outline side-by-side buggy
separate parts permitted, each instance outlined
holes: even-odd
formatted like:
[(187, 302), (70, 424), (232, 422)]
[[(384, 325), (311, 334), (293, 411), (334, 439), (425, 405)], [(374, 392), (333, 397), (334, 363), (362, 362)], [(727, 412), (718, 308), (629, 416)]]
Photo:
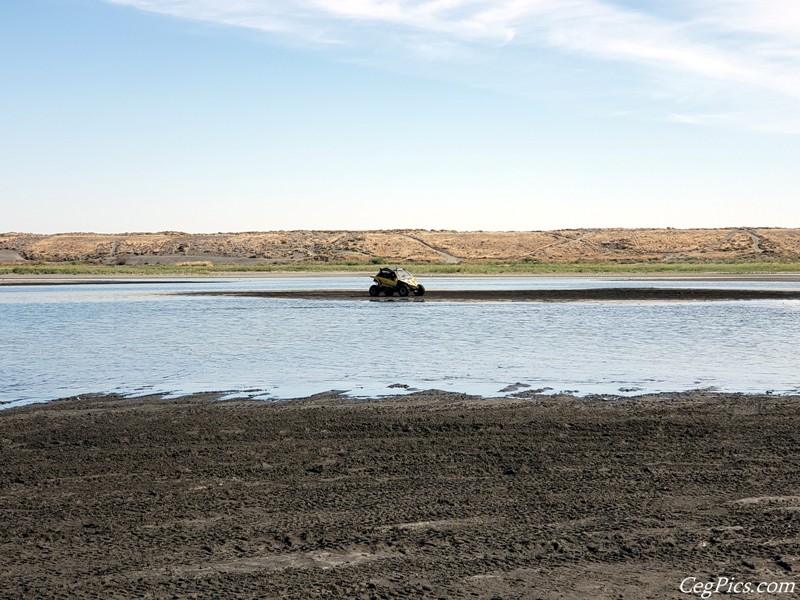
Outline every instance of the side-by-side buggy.
[(391, 296), (395, 293), (402, 297), (408, 296), (410, 292), (417, 296), (421, 296), (425, 293), (425, 289), (423, 285), (418, 283), (413, 275), (401, 267), (390, 268), (386, 267), (380, 269), (378, 273), (372, 277), (375, 283), (369, 289), (370, 296), (377, 297), (382, 293), (386, 296)]

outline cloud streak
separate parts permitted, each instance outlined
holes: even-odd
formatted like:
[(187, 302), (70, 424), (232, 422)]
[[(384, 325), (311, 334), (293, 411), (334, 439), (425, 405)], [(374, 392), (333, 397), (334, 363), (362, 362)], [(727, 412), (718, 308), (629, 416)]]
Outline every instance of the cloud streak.
[[(731, 112), (728, 107), (714, 107), (712, 103), (733, 97), (737, 103), (759, 111), (790, 112), (800, 98), (800, 4), (793, 0), (677, 0), (666, 14), (631, 9), (610, 0), (284, 0), (278, 3), (267, 0), (104, 0), (111, 3), (176, 17), (258, 30), (282, 36), (290, 41), (317, 45), (345, 47), (368, 56), (393, 44), (393, 51), (416, 52), (420, 60), (501, 52), (500, 65), (514, 60), (516, 66), (547, 51), (592, 61), (604, 61), (611, 68), (633, 68), (643, 92), (658, 79), (673, 82), (666, 89), (682, 88), (671, 100), (684, 106), (665, 111), (663, 118), (674, 121), (681, 107), (714, 114)], [(676, 120), (687, 123), (718, 122), (687, 114)], [(737, 110), (737, 126), (749, 126), (741, 110)], [(800, 110), (784, 122), (796, 127)], [(749, 123), (754, 128), (764, 128), (762, 118)], [(779, 120), (765, 128), (782, 130)]]

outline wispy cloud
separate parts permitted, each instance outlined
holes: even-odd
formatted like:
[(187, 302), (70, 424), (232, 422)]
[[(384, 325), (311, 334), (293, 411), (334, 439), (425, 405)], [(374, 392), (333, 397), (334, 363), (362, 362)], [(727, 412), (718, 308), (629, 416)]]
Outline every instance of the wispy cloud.
[[(606, 63), (611, 67), (624, 64), (635, 68), (637, 82), (643, 92), (660, 80), (670, 84), (650, 91), (659, 92), (663, 101), (673, 91), (673, 107), (665, 111), (663, 117), (688, 123), (722, 122), (726, 120), (688, 116), (692, 108), (699, 114), (728, 114), (730, 106), (712, 106), (735, 99), (736, 125), (763, 129), (763, 119), (755, 118), (748, 124), (746, 105), (755, 113), (773, 110), (790, 113), (786, 124), (796, 125), (800, 111), (792, 108), (800, 98), (800, 2), (787, 0), (678, 0), (656, 14), (645, 2), (637, 10), (610, 0), (284, 0), (278, 3), (267, 0), (105, 0), (112, 3), (177, 17), (259, 30), (283, 36), (296, 42), (347, 47), (368, 56), (390, 44), (423, 60), (454, 60), (456, 56), (499, 51), (501, 66), (514, 67), (546, 50)], [(766, 128), (782, 130), (779, 120)]]

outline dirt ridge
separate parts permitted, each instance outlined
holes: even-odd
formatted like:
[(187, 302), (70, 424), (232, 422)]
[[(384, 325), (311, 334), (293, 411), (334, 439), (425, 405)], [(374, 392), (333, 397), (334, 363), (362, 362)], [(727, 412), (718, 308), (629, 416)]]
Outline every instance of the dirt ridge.
[(743, 228), (709, 229), (588, 229), (511, 232), (424, 230), (317, 231), (306, 230), (223, 233), (187, 233), (172, 231), (148, 233), (99, 234), (86, 232), (50, 234), (0, 233), (0, 262), (67, 262), (126, 265), (208, 262), (222, 264), (325, 262), (358, 264), (426, 262), (435, 263), (525, 262), (560, 263), (583, 262), (735, 261), (800, 260), (800, 228)]

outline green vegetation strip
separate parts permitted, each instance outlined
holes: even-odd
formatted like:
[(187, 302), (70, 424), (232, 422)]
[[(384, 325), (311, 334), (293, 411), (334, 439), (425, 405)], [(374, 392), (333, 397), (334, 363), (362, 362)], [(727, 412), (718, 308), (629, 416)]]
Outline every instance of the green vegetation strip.
[[(442, 264), (444, 263), (405, 263), (406, 268), (419, 275), (455, 274), (472, 275), (504, 275), (581, 274), (613, 275), (636, 274), (757, 274), (800, 273), (800, 262), (663, 262), (629, 263), (546, 263), (527, 262)], [(101, 265), (50, 263), (0, 266), (0, 275), (84, 275), (129, 277), (152, 276), (216, 276), (250, 273), (372, 273), (377, 267), (373, 264), (333, 263), (313, 263), (237, 265), (233, 264), (110, 266)]]

